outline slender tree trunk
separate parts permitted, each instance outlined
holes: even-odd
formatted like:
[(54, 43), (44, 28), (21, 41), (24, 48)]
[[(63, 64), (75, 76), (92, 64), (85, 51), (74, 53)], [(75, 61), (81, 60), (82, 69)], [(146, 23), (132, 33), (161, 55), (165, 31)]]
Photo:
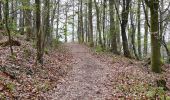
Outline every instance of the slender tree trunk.
[(85, 12), (86, 10), (85, 18), (85, 22), (84, 20), (85, 24), (85, 30), (86, 36), (85, 34), (86, 37), (85, 38), (86, 44), (88, 40), (89, 29), (88, 31), (88, 6), (86, 2), (86, 7)]
[(83, 24), (83, 2), (84, 1), (80, 0), (80, 32), (81, 36), (80, 34), (81, 38), (79, 39), (81, 39), (80, 43), (83, 43), (84, 41), (84, 37)]
[[(131, 12), (130, 11), (131, 29), (133, 30), (131, 31), (131, 38), (132, 40), (131, 40), (131, 43), (132, 43), (132, 48), (135, 56), (135, 55), (136, 59), (139, 59), (138, 55), (137, 56), (136, 45), (135, 45), (135, 37), (136, 37), (136, 27), (134, 23), (134, 20), (135, 18), (134, 18), (134, 14), (133, 11), (131, 10)], [(131, 6), (132, 7), (132, 6)], [(131, 9), (132, 9), (132, 8)]]
[[(11, 12), (14, 12), (14, 0), (11, 0), (11, 7), (10, 8)], [(11, 16), (12, 23), (14, 23), (14, 13), (12, 13)]]
[(146, 57), (148, 53), (148, 27), (147, 20), (148, 18), (147, 14), (148, 15), (148, 7), (146, 7), (146, 10), (147, 15), (146, 15), (144, 16), (147, 17), (147, 19), (146, 17), (145, 20), (145, 28), (144, 41), (144, 57)]
[(3, 29), (3, 25), (2, 16), (2, 1), (0, 1), (0, 29)]
[(141, 15), (141, 9), (140, 11), (141, 6), (141, 2), (142, 1), (138, 0), (138, 7), (137, 16), (138, 20), (137, 18), (138, 22), (138, 38), (137, 36), (138, 40), (138, 53), (140, 60), (142, 56), (141, 47), (141, 21), (140, 23)]
[(52, 38), (51, 39), (51, 34), (52, 34), (50, 30), (50, 0), (45, 0), (44, 9), (45, 7), (43, 15), (44, 15), (43, 25), (44, 24), (43, 28), (43, 32), (41, 33), (42, 35), (42, 41), (41, 39), (42, 43), (42, 47), (40, 48), (42, 48), (41, 52), (42, 54), (42, 58), (44, 54), (45, 44), (49, 44), (50, 46), (51, 42)]
[[(29, 41), (31, 38), (31, 32), (32, 34), (31, 29), (31, 11), (28, 7), (28, 9), (24, 9), (25, 15), (24, 14), (25, 18), (24, 16), (25, 20), (25, 24), (26, 30), (27, 40)], [(25, 5), (23, 6), (30, 7), (30, 0), (26, 0), (23, 4)]]
[[(57, 8), (58, 4), (56, 3), (59, 3), (55, 0), (53, 1), (51, 1), (51, 3), (55, 4), (53, 5), (54, 6), (49, 8), (48, 6), (48, 9), (53, 8), (52, 9), (51, 14), (51, 16), (50, 14), (51, 18), (50, 23), (51, 21), (50, 26), (51, 28), (49, 32), (50, 32), (50, 38), (49, 39), (51, 38), (51, 41), (50, 39), (49, 42), (51, 46), (52, 44), (52, 38), (54, 30), (54, 22), (56, 15), (58, 16), (56, 13)], [(49, 2), (50, 3), (50, 0)], [(49, 12), (50, 12), (50, 11), (49, 10)]]
[(103, 46), (105, 49), (106, 45), (106, 37), (105, 28), (106, 24), (105, 26), (106, 22), (105, 24), (106, 18), (106, 8), (107, 0), (104, 0), (103, 5)]
[[(13, 15), (14, 15), (14, 21), (16, 26), (17, 26), (18, 16), (17, 18), (18, 12), (16, 11), (18, 7), (18, 1), (17, 0), (13, 0), (15, 1), (14, 7), (15, 5), (15, 11)], [(17, 29), (16, 28), (16, 30), (17, 30)]]
[(78, 26), (77, 32), (78, 42), (81, 43), (81, 33), (80, 20), (80, 6), (78, 1), (78, 24), (77, 28)]
[(15, 54), (13, 52), (12, 43), (12, 39), (9, 27), (9, 2), (10, 1), (6, 0), (5, 5), (5, 15), (4, 13), (5, 17), (5, 25), (8, 35), (8, 40), (10, 44), (10, 47), (11, 55)]
[(75, 3), (74, 5), (75, 1), (76, 0), (73, 0), (73, 17), (72, 30), (72, 42), (74, 42), (75, 32), (74, 34), (75, 30), (75, 28), (74, 30), (75, 26), (74, 22), (75, 20)]
[[(120, 17), (116, 16), (116, 24), (115, 28), (116, 26), (117, 39), (117, 45), (118, 53), (122, 52), (121, 51), (121, 38), (120, 34), (121, 36), (120, 29), (120, 25), (119, 18)], [(118, 12), (120, 8), (120, 6), (119, 8), (120, 2), (119, 0), (116, 0), (115, 6), (116, 5)]]
[(99, 19), (100, 16), (99, 15), (100, 13), (98, 5), (96, 1), (97, 0), (94, 0), (95, 4), (96, 11), (97, 23), (97, 30), (99, 34), (99, 44), (102, 48), (103, 47), (102, 42), (101, 34), (100, 23), (100, 17)]
[[(50, 0), (45, 0), (45, 13), (44, 13), (44, 16), (45, 16), (44, 23), (45, 24), (44, 31), (45, 33), (44, 33), (44, 40), (43, 41), (45, 41), (46, 38), (49, 38), (47, 39), (47, 42), (49, 42), (49, 41), (52, 40), (51, 34), (52, 34), (51, 30), (50, 30)], [(51, 26), (53, 26), (52, 24), (53, 24), (53, 21), (52, 21)], [(45, 44), (45, 42), (42, 43)], [(48, 40), (48, 39), (50, 39), (50, 40)], [(52, 20), (53, 20), (53, 19)], [(47, 36), (48, 36), (48, 37)], [(49, 44), (49, 43), (48, 44)]]
[(43, 60), (42, 49), (42, 33), (40, 28), (41, 22), (41, 12), (40, 8), (41, 10), (40, 5), (40, 0), (35, 0), (36, 8), (36, 27), (37, 41), (37, 59), (38, 63), (43, 64)]
[(57, 15), (57, 23), (56, 36), (57, 41), (59, 38), (59, 24), (60, 12), (60, 0), (58, 0)]
[(65, 42), (69, 41), (67, 39), (67, 33), (68, 35), (67, 30), (67, 26), (68, 16), (68, 12), (66, 10), (65, 17), (66, 18), (65, 21), (64, 30)]
[(162, 16), (164, 9), (164, 0), (161, 0), (160, 3), (161, 7), (160, 12), (160, 20), (159, 18), (160, 22), (159, 20), (160, 24), (160, 27), (159, 25), (160, 31), (160, 36), (163, 43), (162, 43), (166, 51), (168, 57), (167, 58), (167, 62), (170, 63), (170, 51), (167, 45), (165, 40), (165, 36), (163, 35), (164, 31), (163, 26), (165, 27), (166, 26), (163, 21), (163, 16)]
[(88, 39), (90, 43), (90, 46), (94, 46), (93, 37), (93, 25), (92, 20), (93, 22), (92, 17), (93, 19), (92, 12), (92, 3), (93, 5), (92, 0), (89, 0), (88, 2), (88, 6), (89, 12), (88, 12), (89, 26), (89, 39)]
[[(19, 31), (21, 35), (24, 35), (24, 10), (22, 9), (20, 9), (20, 13), (19, 24)], [(23, 4), (20, 0), (20, 6), (23, 6)]]

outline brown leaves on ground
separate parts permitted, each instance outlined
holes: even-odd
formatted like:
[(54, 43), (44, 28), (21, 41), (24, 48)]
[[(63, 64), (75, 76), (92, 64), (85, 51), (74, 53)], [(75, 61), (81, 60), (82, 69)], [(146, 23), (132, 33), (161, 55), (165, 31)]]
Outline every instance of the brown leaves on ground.
[[(165, 72), (161, 74), (156, 74), (151, 72), (150, 68), (147, 66), (143, 66), (143, 62), (130, 59), (126, 58), (122, 56), (117, 56), (110, 53), (96, 53), (91, 50), (86, 46), (79, 45), (75, 47), (75, 51), (78, 47), (80, 51), (72, 52), (80, 57), (76, 60), (72, 58), (72, 53), (67, 52), (68, 50), (62, 46), (57, 49), (51, 49), (50, 51), (46, 51), (46, 53), (44, 56), (44, 64), (43, 66), (35, 64), (36, 55), (36, 51), (34, 43), (26, 42), (23, 37), (19, 37), (14, 39), (19, 41), (22, 46), (14, 46), (14, 56), (11, 56), (9, 47), (0, 47), (0, 99), (8, 99), (8, 100), (12, 99), (33, 100), (37, 99), (42, 100), (50, 99), (45, 97), (47, 96), (49, 90), (53, 90), (57, 85), (59, 83), (58, 80), (62, 80), (67, 74), (69, 70), (71, 70), (73, 64), (78, 66), (80, 60), (84, 64), (89, 65), (89, 57), (91, 57), (92, 63), (91, 67), (94, 67), (96, 71), (105, 72), (107, 76), (107, 81), (102, 85), (101, 89), (106, 89), (111, 90), (110, 94), (111, 94), (113, 100), (122, 99), (127, 99), (131, 100), (138, 99), (144, 99), (142, 100), (150, 99), (153, 97), (159, 99), (169, 94), (169, 91), (163, 92), (161, 88), (157, 87), (156, 80), (162, 79), (166, 80), (167, 84), (166, 84), (169, 89), (170, 87), (170, 69), (169, 64), (163, 67)], [(7, 38), (3, 38), (0, 42), (7, 41)], [(97, 65), (98, 62), (101, 68), (101, 69), (93, 65)], [(95, 93), (101, 95), (102, 91), (98, 91)], [(78, 69), (73, 68), (76, 74)], [(106, 75), (100, 72), (101, 76), (105, 76)], [(98, 76), (98, 73), (93, 73), (94, 75)], [(74, 48), (74, 46), (70, 46), (70, 48)], [(81, 50), (85, 50), (84, 54)], [(85, 54), (88, 57), (84, 58)], [(80, 72), (84, 69), (79, 69)], [(91, 69), (87, 67), (86, 70)], [(76, 79), (79, 76), (75, 76)], [(87, 72), (92, 72), (91, 70)], [(92, 79), (87, 79), (90, 81)], [(95, 77), (92, 78), (96, 79)]]
[[(162, 68), (166, 71), (161, 74), (158, 74), (151, 72), (151, 70), (149, 66), (145, 66), (142, 61), (138, 61), (133, 59), (129, 59), (122, 56), (112, 55), (114, 54), (108, 53), (100, 53), (92, 52), (92, 56), (93, 55), (101, 61), (107, 63), (107, 65), (111, 67), (112, 73), (108, 74), (108, 79), (109, 77), (111, 84), (112, 82), (113, 89), (114, 87), (113, 99), (124, 99), (133, 100), (135, 99), (146, 100), (155, 98), (160, 99), (167, 96), (168, 99), (170, 99), (169, 96), (169, 91), (163, 91), (162, 93), (162, 87), (158, 87), (157, 84), (157, 80), (161, 80), (162, 79), (166, 81), (166, 87), (170, 88), (170, 71), (169, 67), (165, 67), (169, 65), (164, 65)], [(151, 93), (153, 97), (150, 97)]]
[[(36, 54), (36, 49), (32, 47), (34, 47), (33, 43), (25, 41), (23, 37), (19, 37), (14, 39), (19, 41), (21, 44), (21, 46), (15, 46), (13, 47), (14, 51), (14, 55), (12, 56), (10, 55), (10, 51), (9, 47), (1, 47), (0, 45), (0, 98), (3, 99), (14, 99), (31, 100), (40, 99), (42, 100), (46, 98), (43, 95), (44, 93), (53, 88), (56, 86), (57, 82), (60, 78), (64, 77), (70, 69), (71, 67), (71, 63), (72, 55), (71, 55), (67, 52), (66, 51), (64, 47), (59, 47), (59, 49), (53, 49), (48, 52), (49, 53), (44, 55), (44, 65), (37, 65), (35, 64)], [(7, 39), (6, 37), (0, 41), (2, 44), (2, 41), (6, 41)]]

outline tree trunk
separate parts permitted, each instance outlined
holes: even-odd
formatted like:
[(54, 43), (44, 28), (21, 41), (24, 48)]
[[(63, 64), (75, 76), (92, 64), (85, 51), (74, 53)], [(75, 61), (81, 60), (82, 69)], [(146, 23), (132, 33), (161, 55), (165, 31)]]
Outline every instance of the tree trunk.
[(114, 6), (113, 8), (114, 4), (114, 1), (113, 0), (109, 0), (109, 4), (110, 16), (110, 32), (111, 40), (110, 38), (111, 42), (111, 49), (113, 53), (118, 54), (117, 47), (117, 41), (116, 37), (117, 37), (116, 33), (115, 29), (116, 31), (115, 26), (114, 13)]
[(146, 7), (146, 12), (147, 14), (144, 16), (147, 17), (146, 19), (145, 17), (145, 28), (144, 41), (144, 57), (146, 57), (148, 52), (148, 23), (147, 25), (148, 21), (147, 23), (148, 16), (148, 7)]
[(97, 23), (97, 30), (99, 34), (99, 44), (102, 48), (103, 47), (102, 42), (101, 33), (100, 24), (100, 20), (99, 16), (100, 18), (99, 13), (100, 13), (98, 5), (96, 1), (97, 0), (94, 0), (95, 4), (96, 11)]
[[(24, 35), (24, 10), (22, 9), (20, 9), (20, 13), (19, 24), (19, 31), (21, 35)], [(20, 5), (24, 6), (23, 5), (22, 0), (21, 2), (20, 0)]]
[(78, 42), (81, 43), (81, 33), (80, 20), (80, 10), (79, 1), (78, 4), (78, 24), (77, 28), (78, 26), (77, 32)]
[[(49, 47), (52, 43), (51, 44), (52, 39), (51, 34), (52, 36), (52, 32), (50, 30), (50, 0), (45, 0), (44, 9), (45, 7), (44, 11), (43, 16), (44, 14), (44, 19), (43, 23), (44, 25), (43, 30), (42, 34), (43, 32), (42, 36), (43, 40), (42, 41), (42, 56), (44, 53), (45, 44), (48, 44)], [(51, 20), (53, 20), (52, 18)], [(51, 24), (53, 24), (52, 22)]]
[(83, 24), (83, 2), (84, 1), (80, 0), (80, 35), (81, 33), (80, 38), (80, 43), (83, 43), (84, 41), (84, 37)]
[(92, 0), (89, 0), (88, 2), (88, 6), (89, 12), (88, 12), (89, 26), (89, 39), (88, 39), (90, 43), (90, 46), (94, 46), (93, 37), (93, 25), (92, 20), (93, 16), (92, 15)]
[(37, 61), (38, 63), (43, 64), (43, 60), (42, 49), (42, 33), (40, 28), (41, 22), (41, 14), (40, 16), (41, 12), (40, 8), (41, 10), (40, 5), (40, 0), (35, 0), (36, 8), (36, 27), (37, 41)]
[(60, 0), (58, 0), (57, 15), (57, 23), (56, 36), (57, 41), (59, 38), (59, 19), (60, 15), (59, 17), (60, 13)]
[(0, 1), (0, 29), (3, 29), (3, 25), (2, 16), (2, 1)]
[[(117, 36), (116, 40), (117, 38), (117, 48), (119, 54), (121, 51), (121, 38), (120, 34), (121, 36), (120, 29), (120, 25), (119, 18), (120, 17), (116, 16), (116, 23), (115, 21), (116, 25), (115, 28), (116, 26), (116, 32)], [(116, 0), (115, 5), (116, 5), (118, 12), (120, 9), (119, 4), (120, 6), (120, 1), (118, 0)]]
[(149, 1), (145, 0), (145, 3), (150, 7), (150, 11), (151, 17), (150, 16), (151, 30), (150, 28), (151, 32), (151, 67), (153, 72), (160, 73), (161, 71), (161, 59), (160, 46), (161, 46), (160, 42), (159, 27), (158, 11), (159, 5), (159, 0), (153, 0)]
[[(138, 58), (137, 51), (136, 52), (135, 37), (136, 37), (136, 27), (134, 23), (134, 19), (136, 19), (134, 18), (134, 14), (133, 11), (131, 10), (131, 12), (130, 12), (130, 20), (131, 20), (131, 30), (133, 30), (131, 31), (131, 43), (132, 43), (133, 54), (134, 53), (136, 59), (140, 59)], [(132, 6), (131, 6), (132, 7)], [(132, 9), (132, 8), (131, 9)]]
[[(55, 0), (54, 1), (51, 1), (51, 3), (53, 3), (53, 6), (52, 7), (48, 7), (48, 9), (52, 8), (51, 15), (50, 16), (51, 16), (51, 20), (49, 19), (51, 23), (50, 23), (50, 26), (51, 28), (49, 32), (50, 32), (50, 38), (49, 39), (51, 38), (51, 40), (49, 40), (50, 45), (52, 45), (52, 36), (53, 36), (53, 32), (54, 32), (54, 21), (56, 16), (56, 10), (57, 10), (57, 6), (59, 5), (57, 4), (58, 2)], [(49, 1), (50, 2), (50, 1)], [(50, 12), (50, 11), (49, 11)], [(57, 16), (58, 16), (58, 15)], [(57, 19), (57, 18), (56, 19)]]
[(11, 55), (15, 54), (13, 52), (12, 44), (12, 40), (10, 31), (9, 26), (9, 2), (10, 1), (6, 0), (5, 5), (5, 15), (4, 13), (5, 17), (5, 25), (8, 35), (8, 40), (10, 44), (10, 47)]
[(138, 0), (138, 8), (137, 13), (138, 27), (138, 38), (137, 36), (138, 40), (138, 52), (139, 58), (140, 60), (142, 56), (141, 49), (141, 21), (140, 23), (141, 15), (141, 9), (140, 11), (141, 6), (141, 2), (142, 1)]
[(106, 45), (106, 37), (105, 28), (106, 24), (105, 26), (106, 16), (106, 8), (107, 0), (104, 0), (103, 5), (103, 46), (105, 49)]
[(66, 10), (65, 15), (66, 20), (65, 18), (64, 30), (65, 42), (67, 42), (67, 33), (68, 35), (67, 30), (67, 26), (68, 16), (68, 12)]
[(88, 41), (88, 36), (89, 32), (88, 27), (88, 6), (86, 2), (86, 6), (85, 13), (86, 11), (85, 18), (85, 22), (84, 20), (85, 26), (84, 24), (86, 36), (85, 34), (86, 37), (85, 38), (86, 44)]
[(73, 17), (72, 30), (72, 42), (74, 42), (75, 38), (74, 40), (75, 34), (74, 32), (76, 31), (74, 30), (75, 26), (74, 22), (75, 20), (75, 3), (74, 5), (75, 1), (76, 0), (73, 0)]
[(23, 5), (29, 8), (25, 9), (24, 8), (25, 16), (24, 14), (25, 18), (24, 16), (25, 20), (25, 24), (26, 30), (27, 40), (29, 41), (31, 38), (31, 32), (32, 34), (31, 29), (31, 11), (29, 7), (30, 7), (30, 0), (26, 0), (23, 4), (25, 4)]
[(129, 10), (129, 6), (131, 2), (131, 0), (123, 0), (123, 4), (122, 17), (121, 29), (122, 39), (123, 44), (124, 56), (130, 58), (131, 58), (131, 55), (129, 50), (127, 37), (126, 34), (126, 29), (128, 20)]

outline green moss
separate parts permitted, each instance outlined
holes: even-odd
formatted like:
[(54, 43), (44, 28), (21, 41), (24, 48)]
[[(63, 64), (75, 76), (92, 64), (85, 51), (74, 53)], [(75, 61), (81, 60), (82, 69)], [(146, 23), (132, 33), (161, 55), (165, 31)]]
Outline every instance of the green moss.
[(158, 73), (162, 72), (161, 71), (161, 59), (160, 46), (159, 33), (159, 29), (158, 14), (158, 4), (159, 6), (158, 0), (154, 1), (156, 0), (151, 0), (150, 4), (151, 20), (151, 63), (152, 71)]
[(15, 84), (11, 83), (7, 83), (6, 85), (7, 89), (10, 89), (8, 90), (13, 91), (15, 88)]

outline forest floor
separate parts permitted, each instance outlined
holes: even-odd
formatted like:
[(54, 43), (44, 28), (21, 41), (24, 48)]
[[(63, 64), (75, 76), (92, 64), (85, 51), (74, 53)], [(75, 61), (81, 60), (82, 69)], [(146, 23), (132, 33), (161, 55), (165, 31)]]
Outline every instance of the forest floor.
[[(126, 99), (133, 100), (135, 99), (144, 100), (156, 98), (164, 98), (169, 95), (169, 91), (163, 91), (163, 88), (157, 87), (157, 80), (164, 79), (167, 83), (166, 85), (169, 89), (170, 85), (170, 69), (169, 64), (163, 67), (166, 72), (159, 74), (152, 73), (148, 65), (145, 66), (145, 62), (141, 61), (137, 61), (133, 59), (129, 59), (122, 56), (114, 55), (110, 53), (106, 53), (102, 52), (98, 53), (94, 50), (83, 44), (71, 43), (62, 44), (57, 48), (51, 48), (49, 51), (45, 50), (46, 52), (44, 56), (44, 65), (35, 65), (36, 54), (35, 43), (26, 41), (24, 37), (19, 36), (14, 39), (17, 40), (21, 43), (21, 46), (14, 46), (14, 55), (11, 57), (9, 47), (4, 47), (0, 46), (0, 99), (9, 100), (113, 100)], [(0, 41), (0, 43), (7, 40), (6, 36), (5, 38)], [(168, 96), (166, 100), (170, 100)]]
[[(66, 76), (69, 71), (72, 67), (72, 54), (68, 53), (65, 47), (61, 45), (58, 45), (58, 48), (52, 48), (45, 50), (44, 58), (44, 62), (43, 66), (39, 64), (36, 64), (36, 53), (35, 44), (34, 42), (26, 41), (24, 36), (19, 36), (14, 38), (14, 40), (20, 41), (21, 45), (22, 46), (13, 46), (14, 54), (15, 55), (11, 56), (9, 47), (7, 45), (6, 47), (0, 46), (0, 100), (41, 100), (48, 99), (43, 94), (52, 89), (58, 84), (58, 80), (59, 80)], [(0, 43), (5, 43), (3, 42), (7, 41), (7, 37), (2, 37), (4, 38), (0, 40)]]
[[(73, 56), (74, 62), (72, 70), (68, 73), (67, 77), (61, 80), (54, 90), (50, 91), (48, 95), (50, 100), (112, 100), (127, 99), (131, 100), (138, 99), (142, 100), (143, 99), (157, 98), (161, 98), (168, 94), (162, 92), (161, 88), (157, 88), (155, 80), (159, 80), (160, 78), (164, 77), (164, 74), (160, 75), (150, 72), (148, 67), (144, 66), (143, 67), (143, 62), (141, 62), (134, 60), (125, 58), (122, 56), (118, 56), (111, 54), (102, 53), (98, 53), (98, 54), (89, 48), (87, 46), (74, 43), (67, 43), (65, 45)], [(161, 91), (161, 93), (158, 92)]]

